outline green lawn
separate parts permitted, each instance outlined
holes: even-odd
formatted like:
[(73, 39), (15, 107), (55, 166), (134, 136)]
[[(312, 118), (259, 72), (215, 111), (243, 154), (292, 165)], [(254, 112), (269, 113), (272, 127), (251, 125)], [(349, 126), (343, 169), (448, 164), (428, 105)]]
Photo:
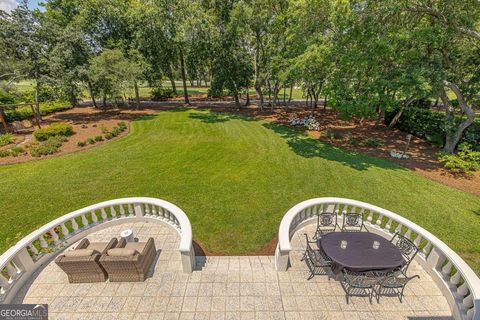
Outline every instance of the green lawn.
[(201, 111), (181, 109), (147, 117), (133, 122), (130, 134), (123, 139), (88, 150), (56, 158), (15, 165), (0, 167), (0, 248), (2, 252), (17, 239), (56, 217), (76, 209), (108, 199), (132, 196), (150, 196), (168, 200), (183, 208), (191, 220), (195, 239), (200, 241), (210, 252), (239, 254), (257, 250), (276, 235), (282, 215), (296, 203), (313, 197), (330, 196), (346, 197), (372, 203), (403, 215), (431, 231), (464, 256), (475, 269), (480, 273), (480, 198), (439, 184), (419, 176), (388, 161), (350, 152), (327, 145), (280, 126), (253, 119)]

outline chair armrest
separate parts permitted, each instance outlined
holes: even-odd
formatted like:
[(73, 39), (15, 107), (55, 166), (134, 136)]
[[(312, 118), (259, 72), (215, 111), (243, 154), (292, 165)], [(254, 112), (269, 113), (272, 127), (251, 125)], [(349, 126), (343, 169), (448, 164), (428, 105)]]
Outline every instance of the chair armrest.
[(84, 240), (83, 238), (75, 248), (75, 250), (78, 249), (85, 249), (90, 245), (90, 241), (86, 238), (84, 238)]
[(145, 246), (142, 251), (143, 252), (140, 252), (141, 255), (145, 255), (148, 251), (153, 249), (153, 251), (157, 251), (156, 250), (153, 237), (150, 237), (147, 241), (147, 242)]
[(127, 242), (124, 238), (121, 238), (117, 243), (115, 248), (124, 248), (126, 246)]
[(106, 254), (108, 250), (109, 250), (116, 247), (118, 243), (118, 240), (116, 238), (112, 238), (105, 248), (101, 253), (102, 254)]

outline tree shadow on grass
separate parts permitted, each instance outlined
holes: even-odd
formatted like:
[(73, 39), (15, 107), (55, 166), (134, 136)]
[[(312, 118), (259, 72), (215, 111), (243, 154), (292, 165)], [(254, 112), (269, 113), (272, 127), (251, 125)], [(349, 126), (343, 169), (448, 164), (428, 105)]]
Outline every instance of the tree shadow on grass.
[(268, 129), (272, 130), (285, 139), (290, 149), (296, 153), (296, 154), (305, 158), (322, 158), (327, 160), (339, 162), (356, 170), (366, 170), (371, 167), (379, 167), (384, 169), (399, 170), (406, 170), (392, 162), (382, 159), (371, 157), (361, 153), (345, 150), (322, 142), (318, 140), (304, 135), (283, 125), (272, 123), (264, 123), (263, 126)]
[(257, 121), (259, 120), (252, 117), (232, 114), (228, 113), (220, 112), (213, 112), (207, 109), (198, 109), (202, 112), (197, 112), (189, 114), (189, 117), (192, 119), (199, 120), (205, 123), (221, 123), (233, 120), (253, 121)]

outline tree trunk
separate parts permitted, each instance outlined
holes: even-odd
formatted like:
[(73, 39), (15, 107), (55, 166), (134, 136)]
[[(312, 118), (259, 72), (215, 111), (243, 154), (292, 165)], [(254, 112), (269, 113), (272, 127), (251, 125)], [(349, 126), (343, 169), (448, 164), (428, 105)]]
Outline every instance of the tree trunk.
[(247, 86), (246, 91), (246, 100), (245, 105), (246, 107), (250, 105), (250, 97), (249, 92), (250, 88), (251, 87)]
[(260, 48), (259, 50), (259, 45), (257, 42), (257, 45), (255, 49), (254, 62), (254, 87), (257, 94), (259, 96), (260, 110), (263, 111), (264, 105), (264, 98), (262, 90), (262, 84), (259, 78), (260, 77), (259, 72), (259, 54)]
[(180, 57), (181, 73), (183, 85), (183, 92), (185, 103), (185, 104), (189, 105), (190, 104), (188, 95), (187, 86), (187, 81), (185, 71), (185, 64), (184, 59), (183, 52), (184, 51), (180, 50)]
[(292, 95), (293, 89), (294, 84), (292, 82), (290, 86), (289, 96), (288, 103), (287, 101), (286, 108), (286, 112), (290, 111), (289, 110), (289, 107), (291, 103), (292, 99)]
[(104, 93), (102, 99), (102, 103), (103, 109), (105, 112), (107, 107), (106, 100), (106, 94)]
[(415, 98), (411, 97), (407, 99), (401, 107), (397, 114), (396, 114), (388, 126), (389, 129), (392, 129), (397, 124), (401, 117), (404, 111), (404, 109), (414, 101), (414, 99)]
[(461, 139), (464, 132), (475, 120), (475, 113), (473, 109), (467, 104), (463, 95), (457, 85), (448, 81), (444, 81), (443, 85), (440, 91), (440, 97), (442, 101), (446, 108), (446, 124), (454, 121), (454, 114), (455, 110), (445, 91), (445, 86), (451, 89), (455, 94), (459, 103), (459, 105), (462, 111), (467, 117), (467, 118), (459, 124), (455, 131), (448, 132), (448, 130), (446, 134), (446, 142), (444, 148), (444, 152), (449, 153), (449, 154), (453, 153), (457, 145)]
[(177, 91), (174, 77), (173, 72), (170, 67), (170, 71), (168, 76), (171, 83), (171, 86), (173, 91), (175, 95), (177, 95)]
[(35, 116), (37, 120), (38, 123), (42, 120), (40, 111), (39, 106), (39, 98), (40, 88), (40, 84), (38, 80), (36, 80), (35, 93)]
[(137, 81), (134, 81), (134, 86), (136, 101), (136, 108), (139, 109), (140, 107), (140, 101), (139, 90)]
[(89, 91), (93, 104), (95, 108), (98, 108), (95, 98), (93, 91), (93, 89), (92, 85), (90, 81), (87, 81), (87, 84)]
[(327, 106), (328, 99), (328, 95), (325, 95), (324, 104), (324, 110), (326, 110)]

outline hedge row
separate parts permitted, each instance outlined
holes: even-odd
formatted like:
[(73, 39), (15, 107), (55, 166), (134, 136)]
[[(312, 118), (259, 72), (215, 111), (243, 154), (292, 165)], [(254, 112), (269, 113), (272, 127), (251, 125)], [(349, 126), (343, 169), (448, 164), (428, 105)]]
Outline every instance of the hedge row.
[[(429, 109), (415, 108), (411, 107), (405, 109), (399, 121), (396, 126), (396, 128), (422, 138), (436, 145), (443, 146), (445, 142), (446, 133), (444, 128), (445, 122), (445, 115), (446, 114)], [(461, 142), (467, 142), (475, 146), (480, 146), (480, 119), (477, 119), (464, 133)], [(388, 125), (391, 121), (398, 111), (398, 109), (393, 109), (386, 112), (385, 119), (385, 123)], [(461, 121), (461, 119), (457, 117), (457, 121)]]
[[(32, 110), (30, 106), (24, 106), (14, 109), (9, 109), (5, 110), (5, 114), (7, 122), (26, 120), (24, 119), (30, 119), (34, 116)], [(48, 102), (40, 104), (40, 115), (44, 116), (51, 113), (67, 110), (72, 108), (71, 104), (64, 102)]]

